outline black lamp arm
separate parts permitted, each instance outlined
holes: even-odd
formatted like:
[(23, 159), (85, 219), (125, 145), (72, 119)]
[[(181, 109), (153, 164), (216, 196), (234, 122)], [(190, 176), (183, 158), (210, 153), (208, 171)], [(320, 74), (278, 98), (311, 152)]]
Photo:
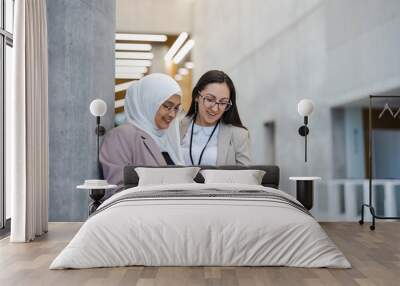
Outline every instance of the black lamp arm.
[(106, 131), (105, 127), (100, 125), (100, 116), (96, 116), (96, 126), (97, 124), (95, 131), (96, 136), (97, 134), (97, 161), (100, 177), (102, 172), (100, 171), (102, 171), (99, 157), (100, 153), (100, 136), (103, 136), (106, 132)]
[(304, 125), (301, 126), (298, 130), (299, 134), (302, 136), (307, 136), (309, 134), (309, 130), (307, 126), (308, 124), (308, 116), (304, 116)]
[(304, 116), (304, 125), (300, 127), (298, 131), (301, 136), (305, 137), (305, 162), (307, 162), (307, 136), (309, 133), (309, 128), (307, 127), (308, 123), (308, 116)]
[(105, 134), (106, 130), (103, 126), (100, 125), (100, 116), (96, 116), (96, 123), (97, 125), (95, 131), (96, 135), (101, 136), (103, 136)]

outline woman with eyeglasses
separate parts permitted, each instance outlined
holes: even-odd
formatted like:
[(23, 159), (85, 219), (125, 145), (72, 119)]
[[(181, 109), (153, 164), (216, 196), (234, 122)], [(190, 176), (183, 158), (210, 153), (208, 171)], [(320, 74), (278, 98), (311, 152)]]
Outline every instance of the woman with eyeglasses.
[(144, 77), (130, 86), (127, 91), (124, 106), (127, 123), (119, 126), (108, 131), (105, 137), (101, 148), (100, 161), (102, 165), (104, 177), (109, 183), (118, 185), (122, 184), (123, 178), (123, 170), (126, 165), (146, 166), (183, 165), (183, 159), (179, 143), (179, 124), (174, 119), (180, 111), (181, 105), (181, 90), (177, 82), (170, 77), (164, 74), (155, 73)]
[(183, 152), (183, 157), (186, 165), (248, 165), (251, 163), (249, 147), (250, 143), (248, 130), (244, 127), (240, 119), (236, 103), (236, 93), (234, 85), (232, 81), (227, 74), (222, 71), (216, 70), (212, 70), (205, 73), (198, 81), (192, 92), (192, 102), (186, 117), (180, 122), (181, 141), (181, 145)]

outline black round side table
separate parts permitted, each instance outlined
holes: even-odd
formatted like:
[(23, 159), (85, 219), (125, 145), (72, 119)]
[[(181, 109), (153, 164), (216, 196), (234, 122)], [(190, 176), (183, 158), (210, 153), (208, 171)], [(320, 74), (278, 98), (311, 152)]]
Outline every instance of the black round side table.
[(88, 208), (88, 212), (89, 216), (94, 212), (95, 212), (102, 202), (101, 201), (105, 194), (105, 190), (108, 189), (116, 188), (117, 186), (116, 185), (112, 185), (106, 184), (95, 186), (97, 185), (86, 184), (85, 182), (85, 184), (77, 186), (78, 189), (82, 189), (89, 190), (89, 196), (92, 200)]
[(313, 190), (313, 184), (315, 180), (319, 180), (322, 178), (318, 177), (291, 177), (288, 179), (295, 181), (296, 181), (296, 198), (306, 209), (311, 210), (313, 206), (314, 197)]

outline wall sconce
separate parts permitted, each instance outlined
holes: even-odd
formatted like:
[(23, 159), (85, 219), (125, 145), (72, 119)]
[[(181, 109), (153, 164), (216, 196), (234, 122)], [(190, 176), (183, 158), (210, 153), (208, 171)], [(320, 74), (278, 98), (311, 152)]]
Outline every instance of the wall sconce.
[(298, 104), (298, 112), (303, 118), (304, 116), (304, 125), (299, 128), (298, 131), (301, 136), (304, 136), (305, 140), (305, 162), (307, 162), (307, 136), (309, 133), (309, 128), (307, 127), (308, 123), (308, 116), (312, 113), (314, 109), (314, 105), (312, 101), (308, 99), (302, 99)]
[(92, 115), (96, 117), (96, 126), (95, 133), (97, 136), (97, 156), (98, 166), (100, 166), (99, 155), (99, 138), (104, 135), (106, 131), (105, 127), (101, 126), (100, 123), (100, 117), (104, 116), (107, 110), (107, 105), (105, 101), (101, 99), (94, 99), (90, 104), (90, 111)]

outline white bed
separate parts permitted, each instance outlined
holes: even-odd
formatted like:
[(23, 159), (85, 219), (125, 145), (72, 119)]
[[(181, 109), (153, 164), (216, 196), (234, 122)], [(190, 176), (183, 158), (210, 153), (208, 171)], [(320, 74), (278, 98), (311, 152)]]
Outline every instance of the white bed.
[[(108, 267), (135, 265), (156, 266), (278, 266), (350, 268), (350, 264), (313, 217), (299, 207), (297, 201), (291, 196), (279, 190), (262, 186), (235, 184), (193, 184), (181, 184), (134, 187), (123, 191), (113, 196), (102, 204), (97, 213), (87, 220), (72, 240), (51, 264), (50, 269)], [(146, 197), (148, 193), (155, 194), (177, 190), (173, 196)], [(204, 194), (200, 196), (190, 196), (191, 193)], [(218, 196), (224, 192), (229, 195)]]

